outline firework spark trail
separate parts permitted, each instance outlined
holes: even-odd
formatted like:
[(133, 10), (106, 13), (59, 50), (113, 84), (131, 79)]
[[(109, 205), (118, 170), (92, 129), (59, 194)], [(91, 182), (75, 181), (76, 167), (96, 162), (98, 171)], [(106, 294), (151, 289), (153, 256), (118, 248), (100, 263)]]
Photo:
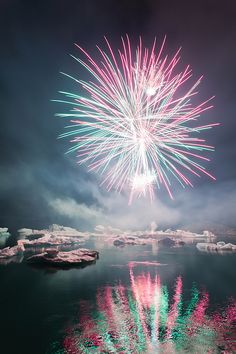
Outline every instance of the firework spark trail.
[(200, 114), (213, 106), (208, 103), (212, 98), (194, 106), (191, 99), (197, 94), (196, 90), (202, 80), (202, 76), (189, 88), (185, 89), (185, 85), (193, 75), (188, 65), (181, 73), (175, 73), (180, 58), (178, 50), (171, 60), (166, 56), (162, 58), (165, 39), (162, 44), (160, 50), (156, 54), (156, 39), (150, 51), (143, 47), (141, 37), (136, 52), (132, 50), (128, 35), (122, 42), (122, 47), (115, 53), (106, 37), (107, 52), (97, 46), (101, 60), (97, 62), (83, 49), (77, 45), (79, 49), (85, 56), (85, 60), (72, 57), (85, 68), (93, 78), (89, 81), (80, 80), (64, 74), (77, 82), (84, 94), (59, 91), (66, 96), (66, 100), (56, 100), (73, 106), (70, 113), (62, 113), (57, 116), (69, 118), (72, 123), (61, 137), (70, 137), (73, 145), (68, 152), (77, 151), (79, 164), (86, 163), (91, 171), (95, 170), (103, 176), (102, 184), (105, 184), (108, 190), (114, 188), (119, 192), (130, 186), (130, 203), (135, 193), (137, 196), (149, 194), (153, 200), (155, 184), (159, 189), (163, 184), (172, 199), (171, 182), (173, 176), (183, 187), (187, 185), (192, 186), (187, 174), (193, 174), (197, 176), (204, 174), (211, 178), (215, 179), (198, 160), (209, 161), (201, 153), (214, 150), (213, 146), (207, 145), (204, 139), (200, 138), (198, 134), (219, 124), (217, 123), (202, 125), (197, 124)]

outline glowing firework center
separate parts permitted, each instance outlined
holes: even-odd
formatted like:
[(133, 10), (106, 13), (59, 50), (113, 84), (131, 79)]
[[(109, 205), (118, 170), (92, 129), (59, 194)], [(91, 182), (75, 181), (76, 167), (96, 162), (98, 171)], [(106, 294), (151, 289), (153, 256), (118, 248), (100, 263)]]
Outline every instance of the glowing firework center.
[(201, 153), (214, 150), (213, 146), (207, 145), (199, 133), (219, 124), (215, 123), (203, 125), (197, 123), (201, 113), (212, 107), (208, 103), (211, 98), (197, 105), (192, 105), (192, 98), (197, 94), (196, 89), (202, 78), (198, 79), (190, 88), (185, 86), (192, 74), (188, 65), (184, 71), (175, 74), (176, 66), (180, 59), (179, 51), (170, 59), (166, 56), (162, 58), (164, 41), (156, 55), (156, 45), (155, 40), (151, 50), (144, 48), (141, 39), (135, 53), (131, 49), (129, 37), (122, 39), (122, 48), (115, 54), (107, 40), (108, 52), (97, 47), (101, 58), (100, 62), (96, 62), (87, 52), (77, 46), (85, 56), (85, 61), (74, 57), (89, 73), (93, 78), (88, 81), (78, 80), (66, 74), (80, 86), (78, 92), (84, 91), (84, 96), (77, 93), (59, 92), (66, 96), (66, 100), (56, 100), (70, 105), (74, 108), (68, 113), (57, 114), (61, 117), (69, 118), (71, 123), (60, 137), (70, 137), (72, 145), (68, 152), (77, 152), (78, 162), (87, 165), (90, 171), (95, 171), (102, 176), (102, 182), (108, 190), (114, 189), (119, 192), (130, 186), (130, 203), (135, 195), (148, 195), (153, 199), (155, 187), (159, 188), (164, 187), (172, 199), (171, 186), (173, 178), (184, 187), (185, 185), (192, 186), (189, 176), (192, 174), (199, 177), (204, 174), (215, 180), (202, 163), (210, 160)]
[[(133, 194), (134, 190), (139, 195), (146, 195), (147, 191), (149, 191), (152, 198), (152, 192), (154, 183), (156, 179), (156, 175), (154, 171), (150, 171), (148, 163), (147, 152), (149, 148), (149, 144), (151, 143), (151, 139), (148, 134), (148, 131), (142, 128), (141, 130), (140, 127), (134, 135), (133, 140), (133, 144), (136, 145), (136, 153), (137, 155), (135, 161), (137, 162), (136, 171), (135, 175), (131, 179), (131, 190)], [(132, 193), (130, 198), (132, 199)], [(136, 135), (139, 134), (139, 136)]]

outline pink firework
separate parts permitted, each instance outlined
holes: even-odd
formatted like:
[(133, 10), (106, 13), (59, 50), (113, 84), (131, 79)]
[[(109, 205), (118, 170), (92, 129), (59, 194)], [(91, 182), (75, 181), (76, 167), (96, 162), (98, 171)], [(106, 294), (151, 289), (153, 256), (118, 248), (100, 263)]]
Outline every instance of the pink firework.
[(68, 98), (60, 101), (72, 105), (73, 109), (68, 113), (59, 114), (59, 116), (69, 118), (71, 123), (66, 132), (59, 137), (71, 137), (72, 146), (68, 152), (76, 151), (78, 155), (78, 163), (87, 165), (90, 171), (95, 171), (102, 176), (102, 184), (105, 184), (108, 190), (115, 189), (120, 192), (128, 187), (130, 191), (130, 203), (134, 195), (140, 196), (148, 194), (153, 200), (155, 187), (159, 188), (163, 185), (172, 199), (171, 180), (175, 179), (183, 186), (192, 184), (189, 178), (189, 174), (193, 174), (199, 177), (204, 174), (211, 178), (215, 179), (199, 161), (210, 161), (202, 153), (214, 150), (213, 146), (207, 145), (204, 139), (200, 137), (201, 131), (208, 130), (219, 123), (214, 123), (203, 125), (198, 123), (199, 115), (212, 107), (209, 103), (211, 98), (197, 105), (192, 105), (192, 98), (197, 94), (196, 90), (203, 77), (186, 89), (186, 83), (192, 76), (191, 70), (188, 65), (182, 72), (176, 73), (176, 68), (180, 58), (179, 49), (173, 57), (163, 56), (164, 40), (159, 50), (156, 52), (156, 39), (150, 50), (143, 47), (141, 38), (135, 52), (131, 48), (131, 44), (128, 36), (122, 40), (121, 48), (115, 52), (106, 38), (107, 52), (97, 47), (100, 57), (100, 61), (95, 61), (85, 50), (77, 46), (86, 58), (83, 60), (74, 57), (89, 73), (91, 77), (90, 81), (79, 80), (67, 75), (78, 83), (79, 87), (78, 93), (60, 92)]

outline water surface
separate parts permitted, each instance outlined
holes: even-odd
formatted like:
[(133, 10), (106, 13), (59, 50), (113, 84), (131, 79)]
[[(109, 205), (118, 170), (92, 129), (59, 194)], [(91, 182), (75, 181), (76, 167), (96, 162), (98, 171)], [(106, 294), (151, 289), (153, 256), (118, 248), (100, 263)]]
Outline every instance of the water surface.
[[(235, 274), (236, 254), (223, 255), (200, 253), (193, 244), (178, 248), (158, 248), (156, 244), (141, 246), (130, 246), (118, 248), (106, 243), (103, 239), (91, 240), (85, 245), (100, 251), (100, 258), (96, 263), (82, 269), (76, 268), (65, 270), (59, 270), (51, 268), (35, 268), (23, 262), (19, 264), (15, 263), (0, 266), (1, 292), (0, 297), (1, 305), (1, 352), (5, 354), (16, 353), (21, 354), (66, 353), (111, 353), (192, 352), (201, 348), (210, 348), (212, 353), (231, 352), (236, 351), (235, 342), (235, 331), (236, 311), (235, 307), (236, 289)], [(222, 323), (220, 330), (216, 325), (217, 321)]]

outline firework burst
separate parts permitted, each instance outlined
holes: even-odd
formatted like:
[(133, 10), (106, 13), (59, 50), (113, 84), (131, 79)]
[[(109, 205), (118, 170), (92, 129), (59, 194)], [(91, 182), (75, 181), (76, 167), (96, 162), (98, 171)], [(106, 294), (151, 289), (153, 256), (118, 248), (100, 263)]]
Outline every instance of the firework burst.
[(122, 40), (121, 48), (115, 53), (106, 38), (107, 52), (97, 47), (100, 57), (100, 62), (95, 61), (85, 50), (77, 46), (85, 57), (85, 61), (74, 57), (89, 73), (93, 79), (89, 81), (84, 81), (65, 74), (77, 82), (79, 86), (78, 93), (60, 92), (65, 95), (66, 99), (57, 101), (70, 104), (74, 108), (68, 113), (58, 114), (59, 116), (69, 118), (71, 123), (60, 137), (70, 137), (72, 145), (68, 152), (77, 152), (79, 164), (85, 163), (90, 171), (95, 171), (102, 176), (102, 182), (109, 191), (113, 188), (120, 192), (128, 186), (130, 190), (130, 203), (134, 195), (140, 196), (148, 194), (153, 200), (155, 187), (160, 188), (163, 184), (172, 199), (171, 182), (174, 177), (183, 187), (187, 185), (192, 186), (188, 175), (193, 174), (197, 176), (204, 174), (211, 178), (215, 179), (199, 161), (210, 161), (202, 152), (213, 151), (213, 147), (207, 144), (198, 134), (205, 130), (212, 128), (216, 123), (202, 125), (197, 123), (200, 114), (212, 107), (209, 102), (212, 98), (194, 106), (191, 99), (197, 94), (196, 90), (201, 81), (201, 77), (187, 89), (185, 85), (192, 75), (191, 70), (188, 65), (182, 72), (176, 73), (176, 67), (180, 59), (179, 49), (171, 59), (163, 55), (164, 40), (159, 50), (156, 52), (156, 40), (150, 50), (143, 47), (141, 38), (135, 52), (131, 48), (128, 36)]

